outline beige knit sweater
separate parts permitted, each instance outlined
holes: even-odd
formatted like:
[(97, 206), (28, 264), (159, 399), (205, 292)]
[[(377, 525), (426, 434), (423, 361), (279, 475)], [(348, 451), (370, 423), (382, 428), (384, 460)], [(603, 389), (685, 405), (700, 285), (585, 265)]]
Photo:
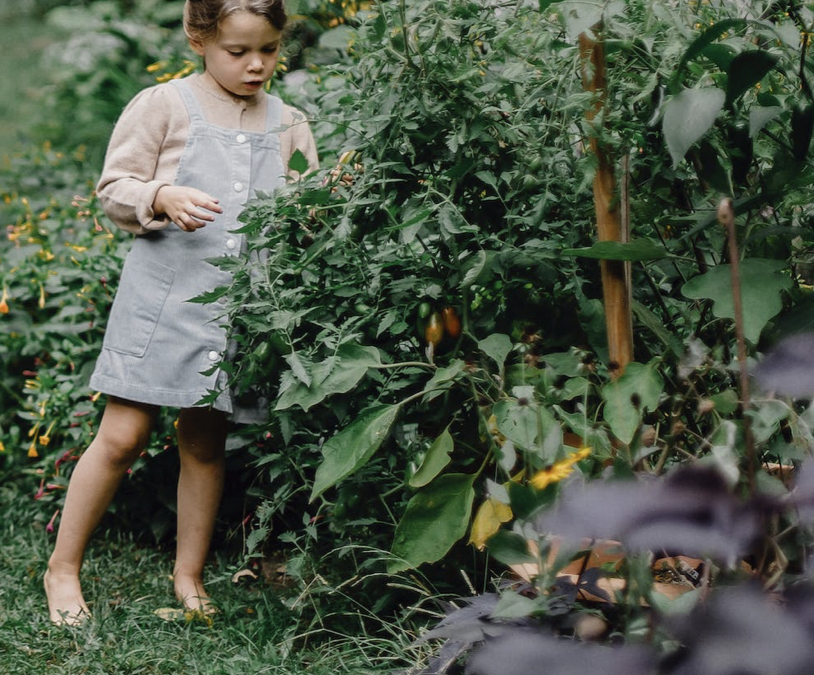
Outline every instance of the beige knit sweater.
[[(138, 234), (167, 227), (171, 223), (167, 217), (153, 213), (153, 202), (160, 187), (172, 184), (187, 140), (190, 121), (186, 108), (176, 88), (166, 83), (148, 88), (136, 95), (122, 113), (112, 134), (97, 191), (106, 214), (123, 230)], [(252, 131), (264, 131), (266, 123), (267, 95), (262, 91), (247, 99), (230, 97), (221, 91), (215, 91), (199, 73), (188, 77), (207, 121), (222, 127)], [(298, 148), (308, 160), (311, 171), (319, 167), (316, 146), (304, 115), (286, 104), (282, 112), (281, 151), (283, 166), (287, 167), (290, 156)]]

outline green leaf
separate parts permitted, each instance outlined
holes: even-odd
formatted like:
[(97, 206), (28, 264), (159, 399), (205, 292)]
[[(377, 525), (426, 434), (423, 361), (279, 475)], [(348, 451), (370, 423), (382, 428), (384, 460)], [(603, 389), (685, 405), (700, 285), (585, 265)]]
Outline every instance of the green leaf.
[(307, 172), (309, 168), (309, 162), (301, 150), (297, 149), (290, 156), (288, 164), (289, 171), (294, 173), (303, 174)]
[(427, 452), (421, 465), (409, 480), (409, 486), (416, 488), (423, 487), (432, 481), (450, 462), (450, 455), (454, 448), (454, 441), (447, 427), (437, 439), (436, 438)]
[(434, 562), (442, 558), (458, 540), (466, 534), (475, 495), (473, 486), (476, 476), (467, 474), (447, 474), (441, 476), (426, 488), (412, 497), (408, 503), (403, 517), (397, 526), (391, 551), (393, 558), (388, 562), (387, 571), (391, 574), (414, 568), (426, 562)]
[(538, 562), (537, 558), (529, 552), (528, 542), (525, 537), (505, 529), (501, 529), (487, 540), (487, 548), (491, 556), (500, 562), (505, 565), (526, 564), (534, 564)]
[(538, 438), (540, 430), (540, 424), (535, 406), (528, 404), (520, 405), (516, 399), (503, 399), (496, 404), (493, 409), (496, 419), (496, 424), (500, 433), (511, 441), (518, 447), (530, 451), (538, 449)]
[(626, 367), (624, 374), (617, 380), (606, 384), (601, 394), (606, 403), (603, 411), (603, 415), (615, 436), (625, 444), (630, 444), (641, 422), (642, 414), (645, 410), (654, 410), (658, 405), (660, 396), (664, 387), (664, 382), (661, 376), (652, 366), (631, 361)]
[(724, 71), (728, 70), (729, 66), (737, 53), (736, 49), (730, 45), (723, 43), (712, 44), (703, 49), (700, 55), (712, 61), (720, 70)]
[(530, 616), (541, 609), (538, 601), (533, 598), (527, 597), (509, 589), (501, 593), (500, 598), (491, 616), (502, 618), (517, 618)]
[(338, 349), (335, 356), (313, 366), (311, 370), (311, 381), (306, 383), (301, 378), (281, 394), (276, 403), (275, 410), (285, 410), (297, 405), (307, 412), (312, 407), (331, 395), (347, 392), (354, 388), (371, 367), (381, 364), (379, 350), (373, 347), (350, 344), (345, 344)]
[(761, 80), (767, 73), (773, 69), (780, 57), (762, 50), (751, 50), (742, 52), (734, 57), (729, 67), (728, 72), (726, 99), (726, 105), (729, 106), (746, 91)]
[[(763, 328), (782, 308), (782, 292), (791, 287), (791, 280), (786, 272), (787, 266), (783, 261), (749, 258), (740, 262), (741, 292), (745, 336), (752, 344), (756, 344)], [(708, 299), (713, 301), (712, 313), (719, 318), (734, 319), (734, 308), (731, 277), (731, 265), (722, 263), (704, 274), (694, 277), (684, 284), (681, 290), (685, 297), (697, 300)]]
[(664, 106), (663, 129), (667, 146), (673, 161), (673, 167), (678, 166), (691, 146), (703, 137), (712, 126), (725, 101), (725, 93), (717, 88), (703, 88), (701, 89), (686, 89), (669, 101)]
[(323, 461), (317, 469), (310, 499), (312, 501), (326, 490), (353, 473), (365, 464), (387, 437), (400, 411), (400, 404), (375, 406), (364, 411), (347, 427), (328, 440), (322, 448)]
[(658, 260), (668, 256), (666, 249), (652, 240), (643, 237), (627, 243), (612, 241), (602, 241), (594, 243), (591, 247), (581, 248), (571, 248), (563, 250), (563, 254), (588, 258), (625, 261), (635, 261)]
[(724, 34), (735, 29), (745, 27), (751, 22), (747, 20), (734, 18), (721, 21), (709, 27), (699, 36), (692, 42), (685, 52), (674, 72), (670, 82), (670, 88), (673, 92), (678, 88), (683, 71), (688, 62), (705, 51), (707, 47)]
[(466, 363), (461, 359), (455, 359), (446, 367), (438, 369), (428, 381), (424, 388), (424, 392), (429, 392), (443, 384), (451, 383), (459, 379), (463, 374)]
[(710, 397), (715, 405), (715, 410), (723, 415), (728, 415), (733, 413), (739, 408), (739, 398), (737, 392), (732, 389), (727, 389)]
[(326, 31), (319, 36), (319, 46), (323, 48), (330, 49), (347, 50), (350, 45), (356, 38), (356, 31), (351, 27), (345, 24), (341, 25)]
[(229, 292), (230, 288), (229, 286), (221, 286), (214, 289), (202, 293), (186, 301), (188, 302), (202, 304), (210, 304), (215, 302), (219, 299), (223, 297)]
[(783, 112), (782, 106), (755, 106), (750, 109), (749, 114), (749, 133), (750, 137), (754, 137), (769, 122)]
[(513, 347), (511, 340), (508, 335), (495, 333), (478, 342), (479, 349), (496, 362), (499, 367), (502, 368)]

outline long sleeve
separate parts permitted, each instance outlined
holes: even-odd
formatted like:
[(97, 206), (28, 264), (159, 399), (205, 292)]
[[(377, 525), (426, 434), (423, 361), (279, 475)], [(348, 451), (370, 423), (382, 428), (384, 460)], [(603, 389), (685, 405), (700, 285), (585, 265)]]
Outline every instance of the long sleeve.
[[(310, 173), (319, 168), (318, 152), (312, 132), (303, 113), (296, 109), (285, 105), (282, 122), (286, 128), (281, 135), (281, 152), (284, 170), (288, 171), (288, 163), (291, 156), (296, 150), (300, 150), (308, 161)], [(296, 172), (291, 172), (292, 177), (298, 178)]]
[(164, 216), (157, 217), (153, 211), (153, 203), (158, 189), (171, 183), (186, 140), (188, 117), (176, 98), (178, 94), (166, 86), (156, 86), (140, 92), (124, 110), (115, 127), (109, 144), (104, 167), (97, 189), (104, 210), (117, 226), (126, 231), (138, 234), (167, 227), (169, 220)]

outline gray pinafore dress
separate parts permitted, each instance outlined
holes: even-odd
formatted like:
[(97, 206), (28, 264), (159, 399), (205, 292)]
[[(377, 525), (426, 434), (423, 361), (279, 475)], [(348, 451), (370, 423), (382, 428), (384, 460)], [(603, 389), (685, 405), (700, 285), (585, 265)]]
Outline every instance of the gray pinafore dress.
[(231, 274), (210, 264), (205, 259), (245, 254), (244, 236), (230, 231), (240, 226), (237, 218), (248, 198), (258, 190), (270, 192), (285, 181), (278, 130), (281, 123), (282, 101), (268, 95), (265, 133), (219, 127), (207, 122), (188, 81), (178, 80), (171, 83), (178, 88), (190, 116), (189, 134), (174, 184), (197, 188), (218, 198), (224, 211), (203, 228), (187, 233), (174, 225), (136, 237), (126, 258), (105, 333), (103, 346), (89, 385), (99, 392), (137, 402), (180, 408), (193, 407), (212, 390), (223, 390), (212, 407), (232, 414), (237, 421), (261, 421), (266, 411), (238, 407), (226, 387), (225, 373), (213, 367), (227, 351), (227, 336), (221, 304), (189, 303), (189, 299), (231, 282)]

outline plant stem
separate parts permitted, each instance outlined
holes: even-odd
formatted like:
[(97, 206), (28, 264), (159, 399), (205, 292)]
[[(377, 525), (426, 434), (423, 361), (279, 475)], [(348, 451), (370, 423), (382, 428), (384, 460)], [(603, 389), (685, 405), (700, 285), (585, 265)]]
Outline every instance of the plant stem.
[(747, 363), (747, 353), (744, 334), (743, 311), (741, 292), (741, 281), (739, 267), (739, 255), (735, 224), (735, 217), (731, 198), (726, 198), (720, 202), (717, 213), (719, 221), (726, 231), (729, 247), (729, 254), (731, 269), (731, 280), (737, 344), (737, 355), (740, 371), (740, 384), (745, 443), (748, 466), (748, 474), (750, 490), (754, 494), (756, 487), (756, 479), (757, 463), (754, 439), (751, 428), (751, 419), (748, 413), (750, 405), (750, 396)]

